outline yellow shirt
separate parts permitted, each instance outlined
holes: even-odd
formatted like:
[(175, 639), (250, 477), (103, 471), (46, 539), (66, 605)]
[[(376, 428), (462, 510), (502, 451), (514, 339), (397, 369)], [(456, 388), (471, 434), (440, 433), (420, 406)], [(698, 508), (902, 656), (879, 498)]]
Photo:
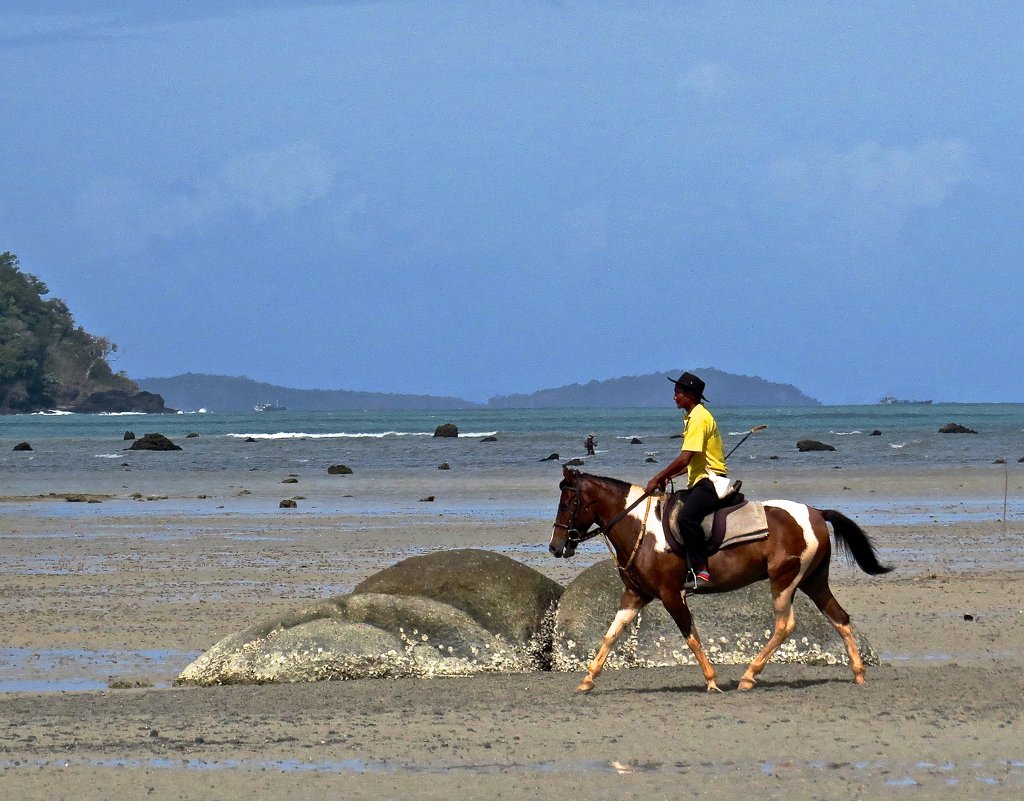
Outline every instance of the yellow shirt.
[(702, 404), (698, 404), (684, 417), (683, 438), (681, 450), (695, 453), (688, 465), (688, 489), (700, 480), (707, 477), (709, 469), (719, 475), (727, 475), (728, 471), (725, 463), (723, 443), (715, 419)]

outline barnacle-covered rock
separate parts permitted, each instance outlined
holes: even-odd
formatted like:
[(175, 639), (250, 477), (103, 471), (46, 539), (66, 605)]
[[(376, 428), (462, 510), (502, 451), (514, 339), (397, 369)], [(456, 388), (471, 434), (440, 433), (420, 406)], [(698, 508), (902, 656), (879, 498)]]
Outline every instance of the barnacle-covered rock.
[(549, 608), (559, 600), (563, 587), (529, 566), (503, 555), (476, 549), (457, 549), (408, 558), (368, 578), (356, 587), (353, 594), (376, 593), (430, 598), (462, 610), (485, 629), (512, 642), (525, 643), (537, 633)]
[[(583, 572), (567, 586), (558, 604), (553, 635), (551, 661), (554, 669), (568, 671), (584, 670), (597, 651), (617, 609), (622, 592), (622, 584), (612, 561), (608, 559), (595, 564)], [(761, 582), (729, 593), (690, 596), (687, 600), (698, 634), (713, 664), (748, 664), (765, 645), (775, 624), (767, 582)], [(672, 618), (657, 600), (644, 608), (632, 625), (621, 637), (606, 662), (606, 668), (647, 667), (695, 664), (695, 659)], [(793, 606), (797, 629), (773, 656), (771, 661), (817, 665), (849, 664), (842, 640), (831, 625), (805, 595), (798, 593)], [(864, 664), (879, 664), (879, 657), (862, 633), (854, 631)]]
[[(464, 550), (447, 553), (444, 560), (415, 557), (386, 570), (383, 580), (364, 582), (353, 595), (343, 595), (254, 625), (222, 640), (184, 669), (175, 683), (209, 685), (237, 683), (292, 682), (375, 677), (463, 675), (485, 672), (515, 672), (548, 668), (554, 604), (562, 587), (528, 567), (506, 557), (479, 551)], [(369, 584), (405, 592), (365, 592)], [(412, 570), (400, 569), (406, 562), (413, 562)], [(403, 580), (413, 574), (417, 581)], [(425, 595), (414, 594), (419, 586)]]

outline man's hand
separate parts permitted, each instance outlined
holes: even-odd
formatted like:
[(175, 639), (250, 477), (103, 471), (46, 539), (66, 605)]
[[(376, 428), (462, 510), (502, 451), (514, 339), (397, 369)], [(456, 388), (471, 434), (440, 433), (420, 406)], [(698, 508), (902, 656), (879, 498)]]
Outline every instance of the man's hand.
[(665, 484), (665, 481), (656, 476), (646, 484), (645, 490), (647, 494), (653, 494), (663, 488)]

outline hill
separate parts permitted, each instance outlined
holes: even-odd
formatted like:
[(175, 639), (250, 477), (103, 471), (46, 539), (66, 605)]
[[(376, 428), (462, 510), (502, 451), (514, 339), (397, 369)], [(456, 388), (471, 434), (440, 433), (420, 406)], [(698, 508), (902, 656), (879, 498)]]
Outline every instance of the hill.
[(187, 373), (171, 377), (138, 379), (139, 386), (151, 392), (160, 393), (175, 408), (191, 411), (203, 408), (211, 412), (236, 411), (251, 411), (257, 403), (271, 403), (296, 411), (387, 410), (474, 409), (478, 404), (452, 397), (364, 392), (360, 391), (313, 389), (294, 389), (240, 377)]
[[(678, 376), (683, 370), (567, 385), (526, 394), (510, 395), (491, 398), (487, 406), (498, 408), (631, 408), (664, 406), (671, 401), (671, 385), (665, 380), (669, 375)], [(693, 369), (707, 384), (706, 394), (710, 404), (717, 406), (819, 406), (820, 402), (808, 396), (792, 385), (771, 382), (756, 377), (731, 374), (712, 368)]]
[[(671, 403), (670, 388), (665, 373), (620, 378), (541, 390), (530, 394), (497, 396), (482, 405), (454, 397), (381, 393), (342, 390), (296, 389), (252, 380), (248, 378), (189, 373), (171, 377), (138, 379), (138, 383), (143, 389), (162, 395), (173, 407), (185, 410), (230, 411), (250, 411), (258, 403), (271, 403), (296, 411), (467, 409), (472, 408), (574, 408), (658, 407)], [(697, 371), (707, 382), (710, 401), (717, 406), (812, 406), (821, 404), (790, 385), (769, 382), (759, 378), (734, 375), (709, 368)]]
[(93, 335), (76, 325), (68, 306), (58, 298), (45, 299), (49, 289), (41, 280), (20, 270), (17, 257), (9, 252), (0, 253), (0, 413), (27, 413), (56, 409), (80, 412), (167, 411), (161, 398), (139, 390), (136, 384), (123, 374), (112, 372), (107, 359), (118, 347), (105, 338)]

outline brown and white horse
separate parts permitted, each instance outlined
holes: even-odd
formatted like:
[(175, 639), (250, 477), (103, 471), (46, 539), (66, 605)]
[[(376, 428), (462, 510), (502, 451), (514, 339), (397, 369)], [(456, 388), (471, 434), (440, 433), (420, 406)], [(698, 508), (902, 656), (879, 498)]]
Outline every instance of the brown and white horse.
[[(571, 557), (580, 543), (600, 533), (606, 535), (625, 588), (618, 611), (577, 692), (590, 692), (614, 643), (645, 606), (655, 598), (660, 600), (679, 628), (704, 674), (708, 692), (717, 691), (716, 675), (694, 627), (683, 587), (687, 563), (669, 548), (660, 522), (648, 506), (658, 501), (649, 498), (627, 513), (628, 507), (643, 497), (643, 488), (616, 479), (594, 476), (565, 467), (549, 550), (556, 558)], [(739, 683), (740, 690), (751, 690), (769, 658), (794, 630), (793, 598), (798, 589), (804, 592), (833, 625), (844, 642), (856, 683), (864, 684), (865, 671), (847, 613), (833, 596), (828, 583), (831, 548), (827, 523), (831, 523), (837, 544), (850, 555), (864, 572), (876, 576), (892, 569), (879, 563), (870, 540), (857, 524), (837, 511), (816, 509), (801, 503), (784, 500), (763, 501), (768, 525), (768, 538), (720, 550), (709, 557), (709, 566), (715, 582), (706, 592), (728, 592), (768, 578), (775, 614), (774, 632), (763, 649), (751, 662)]]

